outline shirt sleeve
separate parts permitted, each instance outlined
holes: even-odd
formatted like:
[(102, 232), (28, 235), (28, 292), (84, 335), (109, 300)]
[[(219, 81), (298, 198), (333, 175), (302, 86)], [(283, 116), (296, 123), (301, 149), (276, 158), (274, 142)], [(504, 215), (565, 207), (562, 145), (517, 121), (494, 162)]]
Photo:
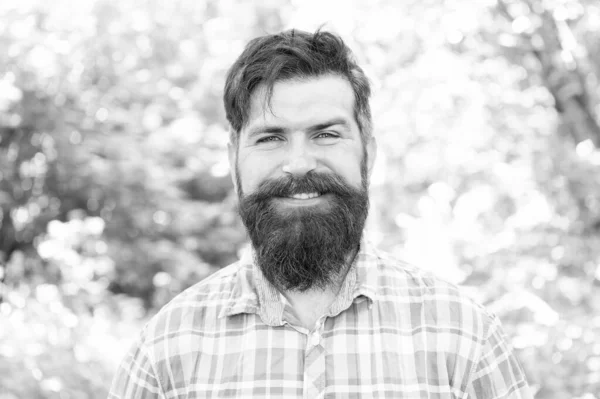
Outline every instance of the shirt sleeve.
[(163, 392), (159, 380), (156, 375), (153, 365), (144, 343), (143, 333), (138, 340), (133, 344), (121, 362), (115, 374), (109, 394), (107, 399), (153, 399), (164, 398)]
[(524, 371), (513, 353), (512, 348), (504, 333), (499, 320), (496, 316), (491, 316), (491, 323), (487, 337), (484, 343), (478, 360), (474, 365), (464, 399), (534, 399), (527, 383)]

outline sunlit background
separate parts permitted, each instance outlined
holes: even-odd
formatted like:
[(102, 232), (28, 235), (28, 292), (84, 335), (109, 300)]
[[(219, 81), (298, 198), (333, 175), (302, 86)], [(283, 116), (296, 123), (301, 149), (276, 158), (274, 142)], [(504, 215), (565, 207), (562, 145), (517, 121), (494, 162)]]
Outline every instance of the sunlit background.
[(105, 398), (114, 369), (145, 320), (180, 291), (233, 261), (247, 240), (237, 215), (226, 156), (227, 130), (221, 98), (226, 70), (252, 37), (293, 27), (312, 31), (320, 26), (339, 33), (353, 50), (374, 84), (373, 111), (379, 154), (371, 187), (372, 206), (367, 234), (377, 245), (456, 283), (500, 316), (538, 399), (600, 398), (600, 39), (600, 3), (596, 0), (380, 0), (358, 1), (292, 0), (46, 1), (6, 0), (0, 1), (0, 391), (0, 399)]

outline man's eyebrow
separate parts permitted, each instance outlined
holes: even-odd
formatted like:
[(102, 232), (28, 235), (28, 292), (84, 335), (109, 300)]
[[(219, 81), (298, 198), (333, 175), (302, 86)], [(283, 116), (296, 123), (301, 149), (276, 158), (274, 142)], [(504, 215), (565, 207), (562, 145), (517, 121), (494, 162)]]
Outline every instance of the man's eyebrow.
[(350, 125), (346, 119), (342, 118), (334, 118), (334, 119), (321, 123), (320, 123), (309, 128), (309, 131), (315, 131), (324, 130), (333, 126), (335, 126), (339, 125), (346, 129), (346, 130), (350, 130)]
[(287, 130), (286, 129), (282, 127), (274, 125), (272, 126), (266, 125), (268, 126), (258, 126), (250, 129), (248, 135), (249, 138), (259, 134), (268, 134), (283, 133)]
[[(351, 130), (350, 123), (344, 118), (336, 118), (311, 126), (308, 129), (309, 132), (313, 132), (327, 129), (328, 128), (339, 125), (347, 130)], [(288, 130), (283, 127), (275, 125), (267, 125), (265, 126), (257, 126), (250, 129), (248, 133), (249, 138), (259, 134), (280, 134), (284, 133)]]

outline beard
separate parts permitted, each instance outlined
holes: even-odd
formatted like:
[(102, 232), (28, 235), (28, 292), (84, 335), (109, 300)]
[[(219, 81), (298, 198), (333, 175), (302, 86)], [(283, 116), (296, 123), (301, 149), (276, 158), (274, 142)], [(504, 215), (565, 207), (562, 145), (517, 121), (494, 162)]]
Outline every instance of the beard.
[[(262, 183), (256, 191), (248, 195), (242, 193), (239, 169), (236, 174), (239, 191), (239, 213), (248, 233), (255, 251), (256, 261), (265, 278), (279, 290), (304, 292), (310, 289), (326, 289), (342, 279), (347, 270), (348, 258), (359, 246), (368, 212), (369, 204), (366, 156), (363, 156), (361, 167), (362, 184), (360, 188), (354, 188), (338, 175), (309, 172), (301, 177), (288, 176), (275, 180), (268, 180)], [(315, 192), (328, 196), (322, 199), (323, 204), (311, 206), (288, 207), (280, 205), (281, 197), (289, 197), (295, 194)]]

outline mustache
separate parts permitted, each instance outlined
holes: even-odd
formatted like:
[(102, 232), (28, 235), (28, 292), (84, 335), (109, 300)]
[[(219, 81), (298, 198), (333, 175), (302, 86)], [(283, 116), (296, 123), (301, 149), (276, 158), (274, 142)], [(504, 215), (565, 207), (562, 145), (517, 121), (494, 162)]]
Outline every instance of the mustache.
[(331, 174), (325, 174), (311, 171), (300, 177), (288, 175), (278, 179), (273, 179), (267, 180), (260, 184), (257, 190), (249, 196), (256, 201), (267, 200), (273, 197), (287, 197), (303, 193), (315, 193), (324, 194), (329, 193), (337, 195), (341, 197), (351, 197), (356, 194), (357, 190), (351, 187), (344, 179), (339, 176)]

